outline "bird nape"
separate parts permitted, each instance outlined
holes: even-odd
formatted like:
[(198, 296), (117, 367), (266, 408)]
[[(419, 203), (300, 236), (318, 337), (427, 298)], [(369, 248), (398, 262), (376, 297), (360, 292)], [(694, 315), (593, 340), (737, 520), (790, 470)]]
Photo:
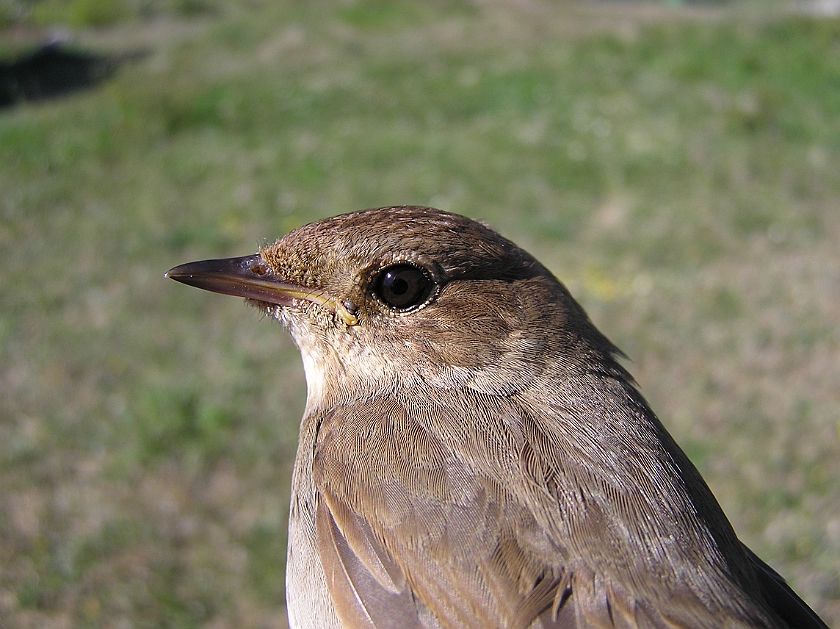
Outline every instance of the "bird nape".
[(400, 206), (350, 213), (303, 226), (251, 256), (189, 263), (171, 269), (166, 276), (195, 287), (241, 297), (283, 323), (301, 351), (307, 382), (307, 398), (293, 475), (287, 562), (287, 609), (292, 628), (441, 628), (692, 627), (823, 628), (827, 627), (775, 571), (742, 545), (703, 479), (654, 414), (617, 358), (619, 351), (595, 327), (563, 285), (533, 257), (481, 223), (431, 208)]

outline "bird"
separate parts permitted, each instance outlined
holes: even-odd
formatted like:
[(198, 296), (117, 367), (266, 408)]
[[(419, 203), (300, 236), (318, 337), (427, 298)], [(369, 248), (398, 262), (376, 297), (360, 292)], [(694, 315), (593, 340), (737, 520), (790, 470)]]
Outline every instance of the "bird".
[(700, 473), (667, 432), (620, 361), (624, 356), (595, 326), (564, 285), (535, 258), (481, 222), (431, 207), (395, 206), (353, 212), (310, 223), (244, 257), (197, 261), (174, 267), (165, 276), (195, 287), (242, 298), (285, 326), (300, 351), (308, 389), (292, 478), (286, 581), (287, 613), (292, 629), (323, 629), (798, 628), (826, 628), (825, 624), (773, 569), (742, 544)]

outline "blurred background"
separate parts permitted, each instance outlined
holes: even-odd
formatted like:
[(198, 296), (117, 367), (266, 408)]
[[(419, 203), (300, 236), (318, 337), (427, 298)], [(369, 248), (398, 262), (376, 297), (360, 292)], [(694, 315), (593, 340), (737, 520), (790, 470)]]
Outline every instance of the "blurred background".
[[(285, 628), (284, 571), (290, 471), (306, 389), (298, 355), (282, 328), (236, 300), (186, 288), (162, 277), (175, 263), (248, 253), (302, 224), (329, 215), (390, 204), (428, 204), (481, 219), (532, 252), (566, 283), (600, 328), (630, 356), (627, 365), (663, 421), (705, 476), (743, 540), (786, 577), (831, 626), (840, 626), (840, 57), (840, 6), (830, 0), (807, 2), (628, 3), (521, 0), (278, 2), (268, 0), (0, 0), (0, 254), (0, 626), (12, 628)], [(79, 78), (51, 92), (49, 77)]]

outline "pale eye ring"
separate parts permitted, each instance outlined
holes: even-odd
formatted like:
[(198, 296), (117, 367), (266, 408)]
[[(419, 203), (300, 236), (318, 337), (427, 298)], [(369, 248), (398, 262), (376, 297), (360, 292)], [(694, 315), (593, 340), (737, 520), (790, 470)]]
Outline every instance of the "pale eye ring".
[(431, 293), (434, 284), (430, 276), (424, 269), (409, 263), (399, 263), (384, 268), (377, 274), (372, 283), (374, 294), (383, 302), (395, 310), (406, 311), (413, 309), (425, 303)]

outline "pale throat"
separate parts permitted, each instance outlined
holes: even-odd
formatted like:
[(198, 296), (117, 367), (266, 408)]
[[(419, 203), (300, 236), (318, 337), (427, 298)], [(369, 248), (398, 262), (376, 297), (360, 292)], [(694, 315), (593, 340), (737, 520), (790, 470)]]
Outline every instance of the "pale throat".
[(362, 339), (352, 333), (359, 333), (362, 326), (349, 328), (343, 327), (323, 329), (302, 317), (294, 317), (288, 309), (278, 308), (275, 315), (291, 334), (301, 354), (307, 385), (306, 411), (329, 407), (337, 401), (350, 399), (358, 401), (384, 391), (393, 391), (395, 385), (404, 380), (405, 374), (411, 371), (411, 365), (394, 359), (393, 353), (396, 348), (393, 342), (375, 343), (370, 338)]
[(313, 331), (305, 320), (297, 316), (289, 308), (275, 307), (270, 313), (290, 334), (301, 355), (307, 386), (307, 392), (306, 409), (316, 408), (324, 399), (328, 380), (324, 357), (313, 338)]
[(306, 404), (307, 408), (312, 408), (319, 405), (323, 401), (326, 388), (326, 375), (323, 363), (315, 353), (311, 351), (305, 351), (312, 349), (300, 346), (301, 353), (307, 387), (307, 399)]

